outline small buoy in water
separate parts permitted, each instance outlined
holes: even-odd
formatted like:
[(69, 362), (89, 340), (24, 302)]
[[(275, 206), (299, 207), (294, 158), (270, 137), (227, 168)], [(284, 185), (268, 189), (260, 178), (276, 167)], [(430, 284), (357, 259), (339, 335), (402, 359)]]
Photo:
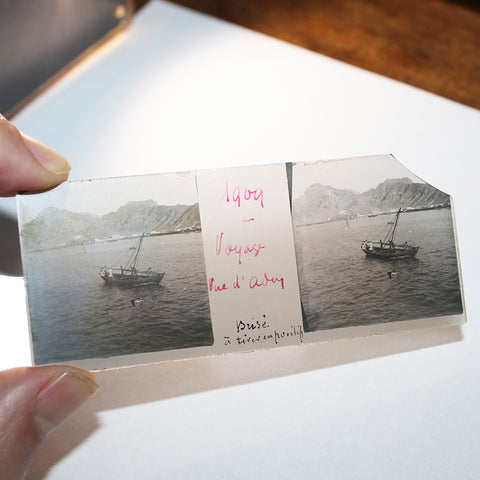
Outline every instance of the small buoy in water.
[(387, 274), (390, 279), (394, 276), (398, 275), (399, 272), (395, 271), (389, 271), (391, 272), (387, 272)]
[(135, 307), (137, 303), (140, 303), (144, 301), (142, 298), (138, 298), (136, 299), (131, 299), (130, 302), (133, 307)]

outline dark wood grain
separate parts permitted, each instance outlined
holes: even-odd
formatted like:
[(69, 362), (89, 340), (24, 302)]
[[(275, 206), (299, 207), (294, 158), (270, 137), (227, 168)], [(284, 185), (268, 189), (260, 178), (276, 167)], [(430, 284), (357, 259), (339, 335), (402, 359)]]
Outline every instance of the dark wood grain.
[[(478, 2), (470, 1), (427, 0), (174, 0), (174, 2), (306, 48), (423, 89), (476, 108), (480, 108), (480, 11)], [(145, 4), (146, 0), (134, 0), (137, 9)]]

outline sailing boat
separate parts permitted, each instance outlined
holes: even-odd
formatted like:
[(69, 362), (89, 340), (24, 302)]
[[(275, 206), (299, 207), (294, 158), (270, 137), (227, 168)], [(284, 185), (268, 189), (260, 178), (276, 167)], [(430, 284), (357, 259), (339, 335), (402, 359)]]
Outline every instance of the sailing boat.
[(142, 234), (131, 256), (126, 265), (119, 268), (103, 266), (100, 270), (100, 276), (106, 283), (110, 284), (131, 286), (132, 285), (159, 284), (163, 278), (165, 273), (161, 273), (155, 272), (150, 268), (146, 270), (137, 270), (136, 266), (143, 240), (145, 235)]
[(361, 248), (362, 250), (367, 256), (381, 258), (391, 258), (414, 257), (417, 253), (420, 247), (418, 246), (411, 246), (406, 242), (402, 244), (395, 244), (394, 240), (401, 211), (401, 207), (396, 214), (394, 221), (388, 223), (390, 227), (385, 240), (376, 242), (368, 240), (363, 241)]

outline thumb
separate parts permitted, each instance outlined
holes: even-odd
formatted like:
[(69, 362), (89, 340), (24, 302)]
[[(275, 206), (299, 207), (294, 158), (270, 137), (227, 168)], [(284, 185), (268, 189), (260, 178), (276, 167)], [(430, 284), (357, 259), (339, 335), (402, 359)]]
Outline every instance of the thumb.
[(23, 134), (0, 113), (0, 196), (11, 196), (20, 191), (31, 192), (47, 190), (54, 187), (67, 179), (72, 165), (59, 154), (45, 145)]
[(46, 436), (51, 431), (94, 394), (98, 389), (95, 377), (89, 372), (69, 366), (47, 366), (43, 367), (20, 368), (0, 372), (0, 480), (19, 480), (24, 478), (36, 452)]

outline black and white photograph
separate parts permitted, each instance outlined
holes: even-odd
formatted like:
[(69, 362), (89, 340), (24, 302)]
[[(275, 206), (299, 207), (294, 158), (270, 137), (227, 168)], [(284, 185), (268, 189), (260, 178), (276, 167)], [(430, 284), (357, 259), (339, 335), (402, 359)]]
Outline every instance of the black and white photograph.
[(39, 364), (121, 356), (213, 345), (213, 339), (195, 174), (186, 172), (67, 183), (49, 192), (33, 196), (29, 195), (19, 196), (18, 205), (24, 272), (26, 281), (32, 346), (35, 365)]
[(404, 167), (394, 157), (386, 155), (324, 162), (294, 164), (292, 172), (292, 216), (304, 326), (306, 332), (463, 314), (463, 305), (451, 201), (449, 196), (421, 180)]

